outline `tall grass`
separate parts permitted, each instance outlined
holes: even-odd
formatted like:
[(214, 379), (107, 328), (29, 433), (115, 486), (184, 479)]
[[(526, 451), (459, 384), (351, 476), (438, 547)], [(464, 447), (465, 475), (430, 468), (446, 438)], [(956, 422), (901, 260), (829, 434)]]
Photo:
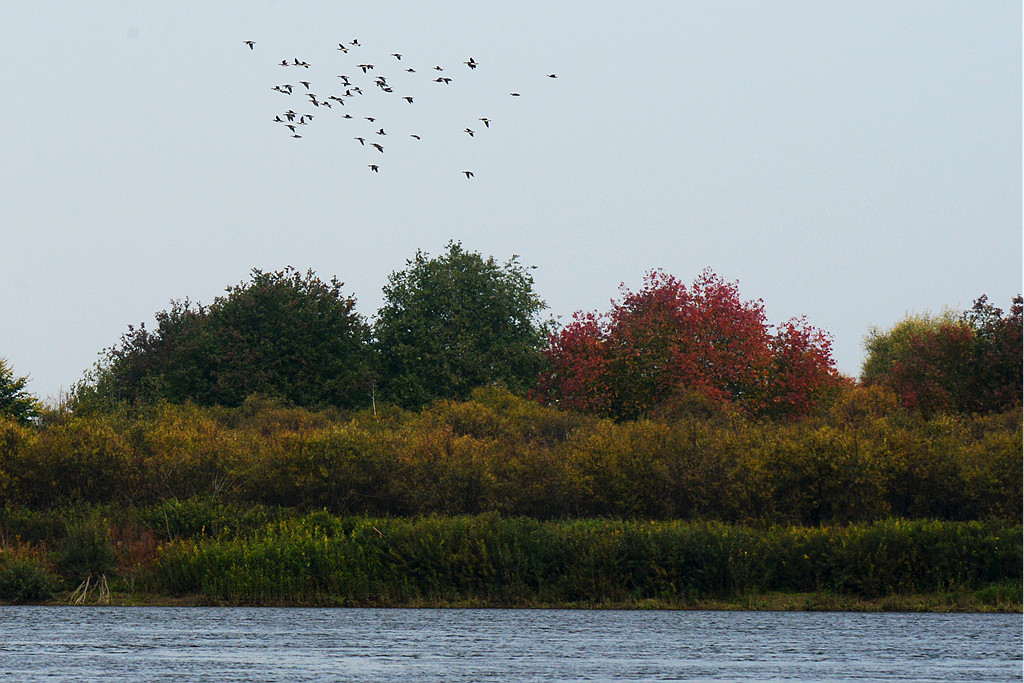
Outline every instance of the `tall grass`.
[(1021, 580), (1021, 527), (976, 522), (886, 521), (842, 527), (773, 527), (765, 529), (720, 523), (654, 522), (602, 520), (547, 521), (488, 515), (407, 519), (339, 518), (319, 513), (271, 524), (259, 535), (228, 540), (184, 539), (165, 547), (154, 567), (147, 584), (152, 590), (172, 594), (201, 593), (214, 601), (237, 604), (328, 604), (383, 605), (473, 601), (500, 605), (626, 602), (652, 599), (672, 602), (770, 592), (827, 592), (871, 598), (885, 595), (978, 589), (989, 584)]

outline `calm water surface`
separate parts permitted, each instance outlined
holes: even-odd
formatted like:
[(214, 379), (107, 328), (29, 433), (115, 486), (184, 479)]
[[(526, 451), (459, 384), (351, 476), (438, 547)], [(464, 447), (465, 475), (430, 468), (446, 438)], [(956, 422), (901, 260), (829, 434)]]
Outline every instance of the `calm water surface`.
[(236, 608), (0, 607), (0, 680), (26, 681), (41, 680), (377, 681), (384, 680), (473, 681), (579, 680), (608, 681), (721, 680), (794, 680), (1021, 681), (1022, 615), (986, 615), (516, 610), (405, 610)]

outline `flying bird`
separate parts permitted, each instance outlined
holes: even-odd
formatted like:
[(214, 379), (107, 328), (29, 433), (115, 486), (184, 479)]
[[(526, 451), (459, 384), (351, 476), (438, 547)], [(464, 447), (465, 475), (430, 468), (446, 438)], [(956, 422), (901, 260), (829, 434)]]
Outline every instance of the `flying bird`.
[(386, 133), (383, 128), (381, 128), (375, 133), (382, 136), (386, 135)]
[(247, 40), (243, 42), (249, 46), (251, 50), (254, 49), (254, 41), (250, 40)]
[(399, 53), (391, 53), (391, 56), (395, 57), (397, 60), (401, 60), (402, 59), (402, 55)]
[(377, 143), (371, 143), (371, 146), (378, 150), (379, 152), (383, 153), (383, 146)]
[(514, 97), (519, 97), (520, 95), (520, 93), (516, 92), (511, 92), (510, 95)]
[(421, 138), (421, 136), (417, 134), (410, 134), (410, 137), (412, 137), (415, 139), (420, 140)]
[(434, 70), (439, 71), (443, 71), (443, 68), (438, 65), (432, 68), (434, 68)]
[(368, 164), (369, 168), (374, 172), (379, 172), (379, 166), (375, 164)]
[(552, 79), (557, 78), (557, 75), (553, 73), (549, 74), (547, 74), (547, 77), (552, 78)]
[(490, 119), (483, 117), (477, 119), (481, 121), (485, 124), (485, 127), (489, 127), (490, 121)]
[(402, 99), (405, 99), (408, 103), (412, 104), (413, 102), (413, 97), (409, 96), (406, 96)]
[(365, 139), (361, 137), (355, 137), (354, 139), (360, 142), (361, 145), (365, 146)]
[(474, 69), (477, 67), (478, 63), (471, 57), (468, 61), (464, 62), (469, 68)]
[(463, 130), (471, 137), (475, 136), (474, 135), (474, 131), (471, 129), (468, 128), (468, 127)]
[(339, 47), (336, 49), (342, 51), (346, 54), (349, 50), (348, 48), (343, 45), (345, 44), (339, 43)]
[(306, 81), (300, 81), (299, 80), (300, 84), (304, 85), (307, 90), (309, 90), (310, 86), (310, 82)]
[(461, 172), (466, 175), (467, 179), (474, 177), (474, 173), (473, 172), (468, 170), (465, 170)]
[(374, 117), (368, 116), (364, 116), (363, 118), (371, 122), (374, 122), (376, 119)]
[(356, 46), (360, 46), (360, 44), (358, 41), (358, 39), (353, 39), (350, 43), (351, 45)]
[(371, 64), (361, 64), (356, 66), (361, 69), (362, 69), (363, 73), (367, 73), (368, 70), (372, 70), (375, 66)]

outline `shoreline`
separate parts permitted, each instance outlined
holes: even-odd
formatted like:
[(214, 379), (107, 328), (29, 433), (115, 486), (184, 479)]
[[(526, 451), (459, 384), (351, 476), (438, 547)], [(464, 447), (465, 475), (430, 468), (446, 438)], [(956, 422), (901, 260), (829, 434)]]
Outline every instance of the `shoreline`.
[(971, 593), (952, 593), (893, 595), (876, 598), (866, 598), (822, 592), (802, 593), (766, 593), (727, 599), (712, 598), (685, 600), (648, 599), (632, 601), (560, 602), (525, 601), (513, 604), (477, 599), (453, 600), (413, 600), (400, 603), (347, 600), (340, 596), (327, 596), (315, 601), (295, 601), (283, 600), (262, 602), (224, 601), (199, 593), (181, 596), (170, 596), (147, 593), (113, 593), (107, 601), (89, 600), (79, 603), (72, 601), (72, 593), (68, 592), (48, 601), (20, 603), (20, 606), (127, 607), (258, 607), (342, 609), (520, 609), (567, 610), (696, 611), (850, 612), (861, 613), (1024, 613), (1024, 603), (998, 600), (993, 604)]

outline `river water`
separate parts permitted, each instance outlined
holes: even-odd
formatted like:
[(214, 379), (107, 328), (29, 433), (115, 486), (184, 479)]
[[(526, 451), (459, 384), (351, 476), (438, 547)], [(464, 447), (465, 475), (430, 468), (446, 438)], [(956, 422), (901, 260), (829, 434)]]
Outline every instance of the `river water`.
[(664, 681), (668, 680), (791, 681), (1020, 681), (1022, 677), (1022, 615), (635, 611), (327, 609), (253, 608), (0, 607), (0, 681), (129, 681), (162, 680), (244, 681)]

